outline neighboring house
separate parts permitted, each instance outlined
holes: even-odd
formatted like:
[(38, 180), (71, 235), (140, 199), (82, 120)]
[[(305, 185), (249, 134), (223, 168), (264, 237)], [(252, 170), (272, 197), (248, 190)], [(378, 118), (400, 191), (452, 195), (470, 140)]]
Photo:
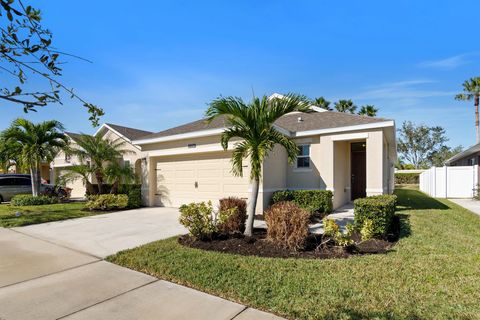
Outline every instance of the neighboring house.
[[(278, 145), (263, 163), (263, 176), (261, 182), (256, 212), (262, 212), (269, 204), (273, 192), (282, 189), (326, 189), (334, 192), (334, 209), (354, 199), (367, 196), (391, 193), (394, 187), (394, 165), (396, 161), (395, 121), (323, 110), (312, 107), (316, 112), (304, 113), (295, 112), (284, 116), (275, 123), (277, 130), (294, 139), (299, 147), (298, 160), (292, 165), (288, 164), (285, 150)], [(220, 144), (220, 136), (225, 128), (224, 119), (218, 118), (210, 123), (200, 120), (143, 137), (132, 142), (142, 148), (143, 185), (142, 190), (145, 204), (149, 206), (171, 206), (176, 207), (189, 202), (211, 200), (215, 202), (221, 198), (229, 196), (249, 198), (249, 160), (244, 161), (244, 177), (234, 177), (231, 172), (231, 151), (233, 143), (229, 146), (229, 151), (224, 151)]]
[[(102, 125), (94, 135), (100, 135), (106, 139), (113, 141), (120, 139), (126, 142), (123, 149), (130, 151), (130, 152), (124, 155), (122, 161), (124, 165), (129, 165), (133, 167), (136, 173), (140, 176), (141, 170), (141, 152), (140, 147), (132, 144), (132, 140), (139, 138), (146, 135), (151, 134), (151, 132), (107, 123)], [(51, 164), (52, 170), (52, 175), (53, 184), (63, 174), (66, 172), (66, 168), (72, 166), (80, 164), (78, 157), (68, 155), (63, 152), (60, 152)], [(86, 190), (82, 180), (80, 178), (67, 184), (67, 187), (72, 188), (72, 197), (83, 197)], [(69, 138), (71, 146), (76, 147), (76, 141), (82, 136), (76, 133), (66, 132), (65, 134)]]
[(477, 144), (457, 154), (446, 161), (445, 164), (448, 166), (471, 166), (480, 164), (480, 144)]

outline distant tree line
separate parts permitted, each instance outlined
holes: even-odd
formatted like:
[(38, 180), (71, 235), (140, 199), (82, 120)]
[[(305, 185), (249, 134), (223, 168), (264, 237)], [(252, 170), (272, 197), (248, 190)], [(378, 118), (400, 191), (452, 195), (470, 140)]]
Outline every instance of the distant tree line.
[(365, 105), (361, 106), (357, 113), (358, 108), (351, 99), (341, 99), (333, 103), (333, 108), (330, 106), (331, 102), (322, 97), (323, 96), (317, 98), (311, 99), (311, 103), (320, 108), (330, 111), (334, 111), (346, 113), (362, 115), (366, 116), (375, 117), (380, 110), (373, 105)]

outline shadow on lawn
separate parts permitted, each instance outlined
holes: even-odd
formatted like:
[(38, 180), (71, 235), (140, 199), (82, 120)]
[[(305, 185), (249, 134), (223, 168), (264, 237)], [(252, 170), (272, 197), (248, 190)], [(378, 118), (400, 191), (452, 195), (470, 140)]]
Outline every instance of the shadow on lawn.
[(451, 208), (439, 200), (428, 196), (418, 191), (409, 189), (397, 189), (394, 193), (398, 196), (397, 211), (410, 210), (446, 210)]
[(347, 319), (351, 320), (362, 319), (396, 319), (394, 320), (407, 319), (411, 320), (418, 319), (422, 318), (410, 311), (408, 315), (401, 316), (395, 315), (393, 311), (375, 312), (363, 312), (344, 307), (342, 307), (324, 316), (323, 319)]

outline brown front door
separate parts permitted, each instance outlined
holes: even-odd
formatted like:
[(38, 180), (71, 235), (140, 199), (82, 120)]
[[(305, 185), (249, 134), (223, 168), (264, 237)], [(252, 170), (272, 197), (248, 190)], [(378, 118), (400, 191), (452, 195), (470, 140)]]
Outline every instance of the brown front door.
[(365, 142), (360, 142), (358, 143), (352, 143), (351, 146), (351, 199), (352, 201), (358, 198), (366, 197), (366, 151)]

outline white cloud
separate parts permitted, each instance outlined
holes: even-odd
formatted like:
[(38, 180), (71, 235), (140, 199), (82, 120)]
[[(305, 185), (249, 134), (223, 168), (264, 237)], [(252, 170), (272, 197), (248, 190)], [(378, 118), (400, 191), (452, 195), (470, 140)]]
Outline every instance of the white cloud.
[(446, 69), (453, 69), (458, 67), (469, 63), (471, 61), (467, 58), (471, 55), (469, 54), (462, 54), (458, 55), (442, 59), (427, 61), (422, 62), (418, 65), (421, 67), (429, 68)]
[(396, 105), (413, 105), (419, 103), (422, 99), (446, 96), (452, 96), (456, 93), (435, 89), (424, 88), (426, 85), (435, 83), (435, 81), (423, 79), (415, 79), (411, 80), (401, 81), (388, 83), (368, 88), (364, 91), (354, 96), (353, 99), (368, 100), (372, 102), (378, 101), (382, 102), (387, 101), (396, 101)]

